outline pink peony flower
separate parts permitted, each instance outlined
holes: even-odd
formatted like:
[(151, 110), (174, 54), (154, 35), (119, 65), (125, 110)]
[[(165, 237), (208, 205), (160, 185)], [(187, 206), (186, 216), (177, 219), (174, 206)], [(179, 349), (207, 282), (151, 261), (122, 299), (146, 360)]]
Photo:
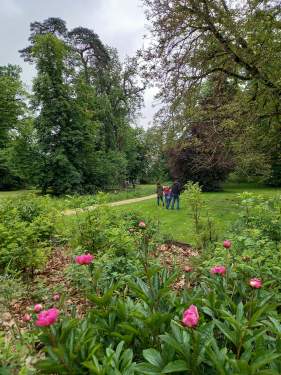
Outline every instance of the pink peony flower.
[(191, 305), (188, 309), (184, 311), (183, 316), (182, 322), (185, 326), (190, 327), (196, 327), (199, 321), (199, 314), (196, 306), (195, 305)]
[(216, 266), (212, 268), (211, 269), (211, 274), (219, 274), (223, 276), (225, 274), (226, 270), (227, 269), (223, 266)]
[(86, 265), (90, 264), (94, 260), (94, 256), (90, 254), (82, 254), (84, 255), (76, 256), (75, 261), (78, 264), (82, 265)]
[(140, 221), (138, 225), (140, 229), (141, 228), (145, 228), (146, 227), (146, 223), (144, 221)]
[(183, 270), (185, 271), (183, 272), (188, 272), (186, 273), (192, 272), (193, 268), (192, 270), (192, 267), (188, 266), (184, 266)]
[(60, 298), (60, 294), (57, 293), (53, 295), (53, 299), (54, 301), (58, 301)]
[(27, 313), (25, 314), (24, 315), (22, 319), (24, 322), (27, 322), (31, 320), (31, 315)]
[(231, 248), (232, 244), (230, 240), (225, 240), (223, 243), (224, 248), (229, 249), (227, 248)]
[(42, 304), (35, 304), (34, 308), (34, 312), (39, 313), (43, 308)]
[(258, 289), (262, 287), (262, 280), (258, 278), (252, 278), (251, 280), (250, 278), (249, 285), (253, 288), (254, 288)]
[(53, 324), (57, 319), (59, 314), (59, 310), (55, 308), (51, 308), (51, 309), (43, 311), (39, 314), (36, 323), (35, 321), (36, 326), (40, 326), (41, 327), (45, 326), (49, 326)]

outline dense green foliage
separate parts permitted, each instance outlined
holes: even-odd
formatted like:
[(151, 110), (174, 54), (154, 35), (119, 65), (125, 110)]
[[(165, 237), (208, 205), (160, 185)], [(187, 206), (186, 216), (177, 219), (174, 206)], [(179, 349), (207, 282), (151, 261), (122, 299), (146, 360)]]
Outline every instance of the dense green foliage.
[[(281, 237), (275, 234), (280, 218), (280, 201), (267, 201), (261, 198), (259, 206), (255, 197), (245, 193), (241, 198), (243, 207), (239, 221), (232, 236), (234, 247), (227, 250), (218, 245), (215, 255), (211, 250), (212, 260), (208, 265), (208, 252), (201, 256), (202, 265), (186, 278), (193, 286), (192, 292), (188, 289), (178, 293), (172, 292), (171, 288), (177, 277), (179, 270), (175, 269), (175, 273), (158, 268), (148, 254), (151, 235), (150, 229), (136, 229), (137, 236), (141, 241), (135, 262), (140, 262), (132, 281), (128, 280), (128, 290), (125, 296), (119, 295), (118, 284), (109, 288), (101, 284), (97, 285), (97, 291), (88, 295), (95, 306), (86, 319), (81, 322), (74, 319), (65, 321), (52, 331), (53, 339), (42, 336), (53, 355), (38, 365), (44, 371), (55, 369), (63, 375), (66, 366), (77, 366), (78, 373), (111, 373), (146, 374), (169, 373), (177, 374), (183, 372), (216, 374), (218, 370), (225, 374), (247, 374), (264, 373), (277, 374), (280, 370), (280, 337), (279, 333), (280, 317), (277, 307), (280, 302), (277, 269), (272, 270), (278, 263), (263, 252), (252, 254), (255, 260), (249, 267), (244, 255), (249, 251), (251, 227), (264, 238), (263, 245), (269, 238), (268, 249), (270, 253), (278, 252)], [(180, 322), (183, 310), (191, 304), (199, 306), (200, 324), (198, 328), (185, 329)], [(82, 334), (88, 332), (95, 336), (92, 349), (95, 354), (91, 356), (87, 340), (85, 335), (85, 351), (76, 352), (74, 338), (73, 347), (68, 345), (70, 337)], [(209, 267), (216, 264), (226, 264), (227, 273), (226, 277), (209, 275)], [(263, 290), (253, 290), (247, 285), (249, 277), (260, 276), (265, 283)], [(105, 257), (96, 251), (97, 259), (91, 271), (94, 285), (100, 271), (100, 259)], [(56, 349), (61, 345), (68, 348), (67, 364), (63, 363)], [(88, 237), (83, 230), (81, 240), (89, 245)], [(107, 348), (110, 344), (111, 349), (114, 360), (110, 360)], [(246, 243), (241, 241), (242, 236), (247, 237)], [(110, 260), (106, 257), (106, 265), (110, 264)], [(126, 283), (126, 279), (120, 279), (121, 283)], [(118, 249), (119, 241), (113, 246)], [(54, 338), (57, 344), (52, 345)], [(107, 233), (100, 229), (99, 233)], [(127, 226), (133, 224), (127, 221)], [(103, 271), (107, 273), (107, 266)]]
[(24, 94), (23, 88), (20, 79), (20, 71), (19, 67), (11, 65), (0, 67), (0, 190), (8, 189), (12, 187), (21, 187), (23, 182), (18, 175), (16, 175), (10, 170), (8, 160), (7, 152), (14, 132), (16, 132), (20, 125), (20, 118), (24, 112), (24, 102), (23, 98)]
[[(59, 320), (49, 327), (34, 327), (36, 313), (27, 324), (30, 329), (20, 335), (21, 341), (15, 350), (11, 341), (2, 341), (0, 352), (0, 369), (11, 375), (19, 370), (23, 373), (90, 374), (179, 374), (183, 373), (232, 375), (237, 374), (279, 374), (281, 349), (280, 324), (280, 247), (281, 243), (280, 220), (280, 198), (266, 199), (250, 193), (243, 193), (240, 197), (240, 214), (229, 233), (233, 246), (227, 249), (213, 238), (206, 242), (199, 256), (189, 258), (179, 267), (175, 263), (166, 268), (158, 259), (155, 250), (159, 240), (157, 228), (151, 221), (144, 226), (139, 225), (141, 217), (131, 213), (118, 214), (106, 207), (101, 207), (82, 216), (76, 223), (76, 230), (68, 232), (73, 255), (89, 252), (96, 256), (90, 265), (70, 264), (66, 272), (67, 279), (84, 301), (86, 309), (82, 317), (67, 307), (65, 298), (56, 303), (45, 296), (45, 307), (57, 306), (60, 310)], [(14, 201), (13, 208), (8, 201), (4, 207), (4, 225), (14, 222), (14, 231), (22, 221), (29, 228), (39, 220), (46, 220), (48, 215), (48, 203), (45, 197)], [(201, 210), (206, 209), (199, 186), (189, 184), (186, 191), (188, 201), (192, 208), (195, 232), (201, 234)], [(199, 320), (191, 329), (182, 323), (183, 313), (191, 305), (198, 306)], [(223, 275), (210, 273), (211, 266), (224, 265), (227, 272)], [(249, 280), (255, 277), (262, 279), (261, 288), (255, 289), (249, 285)], [(44, 233), (36, 227), (39, 237), (48, 239), (53, 230)], [(193, 264), (191, 272), (182, 274), (185, 263)], [(19, 355), (35, 357), (28, 365)], [(13, 268), (21, 270), (21, 265), (11, 261)], [(41, 347), (42, 351), (38, 357), (35, 348)]]
[(19, 198), (16, 202), (12, 200), (2, 200), (0, 204), (0, 260), (0, 273), (17, 274), (22, 273), (24, 277), (28, 278), (33, 276), (35, 270), (44, 267), (52, 246), (51, 240), (55, 235), (55, 224), (54, 220), (56, 215), (54, 211), (49, 208), (48, 199), (37, 199), (32, 197), (24, 196), (23, 198)]
[(40, 113), (35, 122), (41, 156), (41, 164), (39, 172), (39, 183), (44, 193), (49, 189), (56, 194), (93, 192), (98, 188), (118, 186), (126, 179), (136, 179), (138, 175), (135, 164), (139, 158), (138, 152), (139, 142), (136, 131), (131, 126), (133, 118), (141, 103), (141, 89), (135, 80), (136, 72), (136, 62), (130, 59), (122, 65), (115, 50), (106, 48), (94, 32), (82, 27), (67, 31), (64, 21), (57, 19), (49, 19), (41, 23), (31, 24), (31, 46), (22, 51), (23, 56), (37, 65), (37, 76), (34, 86), (34, 103)]
[[(281, 220), (280, 201), (280, 196), (270, 199), (250, 193), (244, 193), (239, 196), (240, 206), (239, 220), (233, 223), (231, 231), (231, 238), (233, 242), (232, 260), (236, 265), (237, 272), (252, 272), (253, 275), (259, 269), (259, 274), (266, 278), (270, 278), (273, 284), (278, 283), (281, 274), (280, 261), (280, 245), (281, 239), (280, 224)], [(224, 255), (222, 249), (216, 247), (211, 249), (210, 253), (206, 252), (204, 261), (202, 267), (224, 261)]]
[[(100, 189), (121, 187), (125, 180), (135, 181), (142, 178), (144, 167), (144, 147), (143, 132), (134, 125), (136, 116), (142, 104), (142, 94), (143, 88), (137, 76), (138, 66), (136, 59), (130, 57), (121, 64), (116, 50), (105, 46), (93, 31), (82, 27), (67, 30), (65, 22), (58, 18), (50, 18), (42, 22), (31, 23), (30, 46), (20, 51), (23, 58), (36, 67), (37, 74), (34, 81), (32, 96), (23, 98), (24, 94), (20, 80), (19, 69), (13, 66), (1, 67), (1, 96), (0, 100), (1, 110), (1, 190), (15, 187), (20, 184), (40, 187), (43, 193), (49, 192), (56, 195), (75, 193), (92, 193)], [(29, 109), (25, 104), (30, 103)]]
[(56, 194), (69, 193), (73, 191), (79, 191), (81, 184), (81, 170), (82, 168), (80, 156), (82, 154), (86, 137), (85, 123), (79, 122), (79, 115), (76, 103), (71, 98), (71, 93), (63, 78), (66, 76), (66, 69), (64, 63), (67, 54), (67, 50), (64, 44), (53, 35), (48, 34), (43, 36), (37, 36), (35, 44), (33, 48), (32, 55), (36, 62), (38, 75), (34, 84), (34, 88), (37, 108), (40, 108), (40, 114), (35, 122), (35, 126), (38, 136), (38, 145), (40, 150), (41, 156), (39, 172), (39, 184), (42, 188), (42, 192), (45, 193), (50, 186)]
[[(145, 68), (148, 77), (155, 80), (160, 88), (159, 96), (165, 104), (158, 114), (158, 123), (165, 135), (165, 148), (175, 150), (172, 154), (172, 165), (171, 172), (186, 180), (190, 178), (195, 182), (199, 180), (208, 189), (217, 188), (218, 182), (223, 180), (231, 168), (235, 167), (235, 172), (239, 177), (250, 178), (254, 176), (274, 186), (280, 186), (280, 96), (281, 90), (279, 78), (280, 62), (280, 7), (278, 2), (248, 0), (241, 2), (210, 0), (190, 0), (183, 2), (179, 0), (166, 1), (158, 0), (145, 0), (147, 11), (147, 18), (151, 25), (151, 44), (144, 53)], [(213, 82), (217, 82), (217, 87), (223, 82), (233, 89), (207, 92), (206, 87), (210, 87)], [(212, 105), (206, 106), (206, 97), (208, 101)]]
[[(154, 272), (146, 279), (135, 279), (130, 284), (131, 291), (128, 297), (114, 296), (112, 289), (107, 290), (99, 297), (92, 295), (97, 307), (82, 321), (75, 319), (67, 319), (56, 325), (48, 335), (42, 334), (41, 339), (47, 346), (49, 354), (46, 360), (39, 362), (38, 366), (44, 374), (55, 370), (58, 374), (66, 374), (70, 367), (77, 374), (161, 374), (170, 373), (215, 374), (219, 372), (223, 374), (278, 374), (280, 370), (280, 329), (279, 316), (275, 306), (276, 301), (272, 292), (266, 288), (260, 293), (246, 286), (247, 279), (238, 278), (230, 269), (227, 280), (220, 280), (221, 276), (211, 277), (207, 275), (202, 278), (201, 285), (192, 294), (186, 293), (177, 296), (169, 290), (174, 277), (163, 271)], [(180, 320), (183, 310), (192, 303), (196, 303), (200, 312), (200, 324), (198, 328), (187, 328), (182, 326)], [(58, 348), (64, 348), (63, 354)]]
[(173, 139), (176, 144), (172, 144), (168, 150), (170, 171), (173, 176), (181, 180), (182, 184), (188, 181), (198, 182), (205, 191), (215, 191), (221, 188), (221, 183), (226, 180), (229, 173), (234, 167), (234, 158), (229, 139), (233, 139), (235, 133), (228, 121), (228, 116), (226, 109), (230, 104), (236, 89), (234, 84), (229, 82), (223, 77), (216, 76), (211, 80), (207, 81), (200, 92), (194, 95), (192, 106), (190, 106), (190, 115), (192, 119), (189, 127), (182, 131), (180, 140)]

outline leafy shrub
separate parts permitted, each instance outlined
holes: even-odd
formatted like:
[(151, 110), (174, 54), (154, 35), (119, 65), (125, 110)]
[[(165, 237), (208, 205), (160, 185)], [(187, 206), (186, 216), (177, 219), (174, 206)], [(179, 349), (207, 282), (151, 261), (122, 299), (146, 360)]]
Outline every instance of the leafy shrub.
[[(203, 264), (186, 276), (187, 281), (186, 286), (191, 285), (192, 289), (185, 288), (177, 292), (173, 291), (173, 286), (179, 275), (177, 271), (163, 269), (155, 264), (150, 255), (151, 238), (153, 233), (138, 230), (136, 223), (140, 219), (128, 215), (123, 223), (124, 218), (111, 216), (105, 211), (100, 217), (103, 224), (98, 227), (97, 212), (92, 217), (91, 225), (86, 223), (78, 238), (81, 243), (86, 239), (85, 250), (92, 250), (96, 245), (104, 249), (102, 255), (107, 256), (105, 243), (110, 244), (118, 256), (120, 249), (120, 228), (133, 227), (135, 233), (131, 234), (134, 241), (124, 241), (124, 249), (133, 249), (121, 255), (130, 258), (133, 253), (139, 271), (128, 274), (126, 270), (117, 277), (110, 277), (103, 259), (99, 264), (98, 255), (93, 267), (79, 268), (88, 273), (92, 285), (87, 290), (88, 298), (94, 306), (82, 320), (73, 320), (87, 332), (91, 332), (91, 341), (95, 346), (89, 355), (89, 340), (80, 335), (79, 345), (85, 345), (85, 349), (79, 353), (73, 349), (71, 354), (65, 340), (72, 340), (74, 349), (78, 343), (71, 327), (63, 329), (69, 318), (64, 317), (61, 322), (51, 328), (48, 336), (42, 335), (46, 348), (46, 360), (38, 366), (47, 373), (55, 370), (59, 374), (67, 374), (67, 367), (78, 366), (81, 374), (103, 374), (111, 373), (112, 367), (103, 373), (100, 364), (106, 364), (108, 352), (114, 357), (118, 348), (122, 347), (118, 357), (128, 356), (129, 374), (176, 374), (185, 373), (214, 375), (218, 373), (228, 375), (241, 374), (279, 374), (281, 369), (280, 280), (281, 275), (278, 269), (279, 256), (278, 225), (280, 207), (278, 199), (273, 202), (260, 198), (256, 199), (246, 194), (239, 203), (241, 207), (241, 217), (234, 227), (231, 236), (233, 246), (227, 249), (220, 246), (204, 249), (200, 260)], [(199, 313), (199, 324), (191, 329), (182, 324), (183, 312), (191, 305), (197, 306)], [(226, 275), (212, 275), (209, 267), (219, 264), (226, 266)], [(252, 277), (262, 277), (262, 287), (258, 290), (250, 286), (249, 281)], [(101, 269), (107, 274), (107, 283), (97, 285), (98, 277), (97, 271)], [(108, 229), (113, 227), (116, 231), (114, 236), (107, 243)], [(64, 348), (68, 353), (64, 360), (59, 355), (59, 348)], [(113, 369), (117, 375), (120, 371), (120, 364), (117, 359), (118, 366)], [(247, 261), (251, 251), (252, 262)]]
[[(99, 285), (121, 279), (125, 282), (130, 276), (138, 273), (141, 265), (139, 256), (138, 255), (140, 244), (143, 240), (143, 231), (137, 226), (142, 218), (133, 213), (120, 214), (113, 211), (107, 207), (98, 207), (94, 210), (86, 213), (79, 220), (77, 231), (72, 240), (72, 245), (75, 249), (75, 254), (87, 252), (94, 254), (96, 257), (94, 264), (90, 270), (86, 268), (77, 269), (74, 263), (70, 266), (67, 273), (72, 281), (78, 286), (88, 290), (92, 289), (92, 275), (94, 272), (96, 281)], [(149, 225), (145, 232), (150, 239), (155, 235), (156, 229), (153, 225)]]
[[(163, 374), (252, 375), (256, 374), (273, 375), (281, 374), (281, 324), (280, 255), (279, 221), (280, 217), (280, 199), (269, 200), (244, 194), (239, 199), (241, 215), (231, 232), (232, 247), (218, 245), (205, 248), (199, 260), (201, 264), (192, 272), (186, 274), (186, 283), (184, 289), (175, 291), (174, 287), (181, 276), (178, 270), (168, 270), (160, 266), (151, 254), (157, 242), (157, 231), (153, 224), (139, 225), (142, 218), (130, 213), (118, 214), (105, 207), (100, 207), (82, 216), (72, 241), (75, 255), (88, 252), (96, 255), (93, 262), (88, 265), (71, 264), (68, 275), (79, 287), (80, 293), (87, 297), (89, 309), (84, 317), (62, 311), (57, 322), (50, 326), (36, 329), (33, 333), (43, 347), (45, 357), (39, 360), (36, 366), (40, 373), (71, 374), (104, 374), (147, 375)], [(183, 323), (184, 311), (194, 304), (199, 312), (199, 322), (195, 322), (191, 329)], [(215, 265), (224, 265), (226, 273), (213, 275), (209, 269)], [(254, 277), (261, 278), (259, 287), (250, 286), (249, 280)], [(30, 225), (36, 222), (40, 215), (32, 218)]]
[[(275, 301), (274, 291), (265, 286), (260, 290), (251, 289), (246, 280), (229, 268), (226, 277), (212, 276), (206, 272), (192, 292), (183, 290), (179, 295), (171, 291), (171, 286), (176, 276), (164, 270), (156, 270), (151, 268), (144, 279), (136, 278), (129, 283), (129, 288), (125, 295), (113, 287), (99, 296), (90, 296), (95, 306), (83, 320), (63, 318), (61, 322), (46, 330), (47, 335), (43, 332), (40, 340), (44, 341), (47, 358), (37, 365), (43, 373), (67, 374), (70, 368), (77, 369), (77, 374), (109, 374), (113, 373), (144, 374), (186, 373), (199, 374), (278, 374), (281, 370), (280, 354), (281, 342), (281, 333), (280, 317)], [(200, 316), (199, 327), (185, 328), (181, 322), (183, 311), (191, 304), (197, 304)], [(108, 364), (109, 354), (115, 359)], [(105, 371), (105, 365), (110, 367)]]
[(248, 193), (244, 193), (238, 197), (238, 202), (240, 209), (239, 219), (233, 225), (229, 235), (233, 242), (233, 246), (230, 251), (228, 259), (226, 259), (226, 253), (220, 244), (214, 248), (206, 249), (200, 260), (202, 269), (209, 267), (215, 264), (226, 262), (233, 264), (239, 273), (241, 272), (249, 277), (257, 275), (269, 279), (277, 285), (278, 285), (281, 275), (281, 269), (280, 265), (281, 259), (281, 201), (279, 197), (269, 199)]
[(41, 268), (45, 264), (51, 245), (50, 241), (55, 232), (55, 213), (49, 210), (44, 199), (42, 200), (28, 196), (16, 200), (10, 201), (1, 201), (0, 208), (0, 265), (1, 270), (7, 269), (11, 272), (24, 272), (28, 275), (32, 275), (35, 269)]
[(34, 355), (36, 354), (30, 350), (30, 347), (35, 344), (37, 337), (34, 333), (23, 333), (21, 336), (21, 340), (15, 344), (9, 336), (0, 331), (0, 375), (33, 375), (37, 374), (37, 370), (33, 366), (33, 362), (35, 362), (35, 358), (31, 358), (31, 354)]
[(72, 209), (79, 208), (85, 208), (94, 205), (98, 203), (97, 196), (95, 195), (66, 195), (65, 197), (61, 198), (54, 198), (56, 203), (62, 210), (68, 208)]
[[(196, 248), (203, 248), (207, 247), (211, 244), (216, 241), (218, 237), (215, 226), (214, 221), (209, 215), (206, 203), (203, 198), (202, 189), (198, 182), (196, 183), (189, 181), (185, 186), (185, 190), (183, 194), (183, 198), (187, 201), (187, 206), (191, 209), (195, 242)], [(206, 217), (203, 217), (203, 211)]]

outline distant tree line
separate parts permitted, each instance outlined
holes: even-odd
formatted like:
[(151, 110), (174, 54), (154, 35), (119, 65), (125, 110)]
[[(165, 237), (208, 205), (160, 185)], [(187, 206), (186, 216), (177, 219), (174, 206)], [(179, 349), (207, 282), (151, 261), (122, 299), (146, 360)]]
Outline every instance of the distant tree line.
[(97, 34), (87, 28), (79, 27), (69, 31), (64, 21), (58, 18), (50, 18), (42, 22), (31, 23), (30, 30), (29, 45), (20, 51), (21, 56), (27, 61), (35, 66), (37, 72), (33, 82), (32, 94), (25, 92), (20, 76), (20, 68), (12, 65), (0, 67), (0, 189), (6, 189), (29, 185), (40, 187), (43, 193), (49, 192), (54, 194), (77, 193), (90, 193), (102, 188), (116, 187), (126, 179), (131, 180), (141, 179), (145, 161), (144, 131), (132, 125), (142, 105), (143, 86), (138, 77), (137, 59), (129, 58), (121, 64), (116, 50), (104, 45)]
[[(31, 23), (29, 45), (20, 52), (24, 59), (35, 66), (37, 73), (33, 83), (33, 93), (26, 93), (21, 82), (19, 68), (14, 66), (0, 67), (0, 189), (25, 185), (39, 186), (43, 193), (50, 192), (56, 194), (93, 192), (97, 190), (121, 185), (124, 180), (140, 180), (146, 182), (176, 178), (183, 184), (190, 180), (200, 183), (204, 190), (217, 190), (230, 174), (237, 179), (257, 180), (273, 186), (281, 186), (281, 79), (281, 9), (279, 1), (251, 0), (236, 2), (229, 0), (144, 0), (148, 20), (151, 26), (150, 45), (136, 57), (121, 63), (116, 50), (104, 45), (96, 33), (83, 27), (68, 30), (64, 21), (58, 18)], [(158, 99), (164, 104), (156, 114), (153, 126), (145, 131), (133, 125), (142, 105), (144, 84), (149, 82), (159, 87)]]

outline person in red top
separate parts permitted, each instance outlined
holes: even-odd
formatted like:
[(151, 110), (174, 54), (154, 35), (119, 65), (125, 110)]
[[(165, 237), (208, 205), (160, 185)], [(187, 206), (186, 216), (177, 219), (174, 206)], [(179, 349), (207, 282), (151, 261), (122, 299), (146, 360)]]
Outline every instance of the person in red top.
[(169, 208), (169, 207), (171, 199), (171, 195), (172, 191), (170, 187), (169, 186), (165, 186), (163, 187), (163, 191), (166, 207), (168, 210)]

